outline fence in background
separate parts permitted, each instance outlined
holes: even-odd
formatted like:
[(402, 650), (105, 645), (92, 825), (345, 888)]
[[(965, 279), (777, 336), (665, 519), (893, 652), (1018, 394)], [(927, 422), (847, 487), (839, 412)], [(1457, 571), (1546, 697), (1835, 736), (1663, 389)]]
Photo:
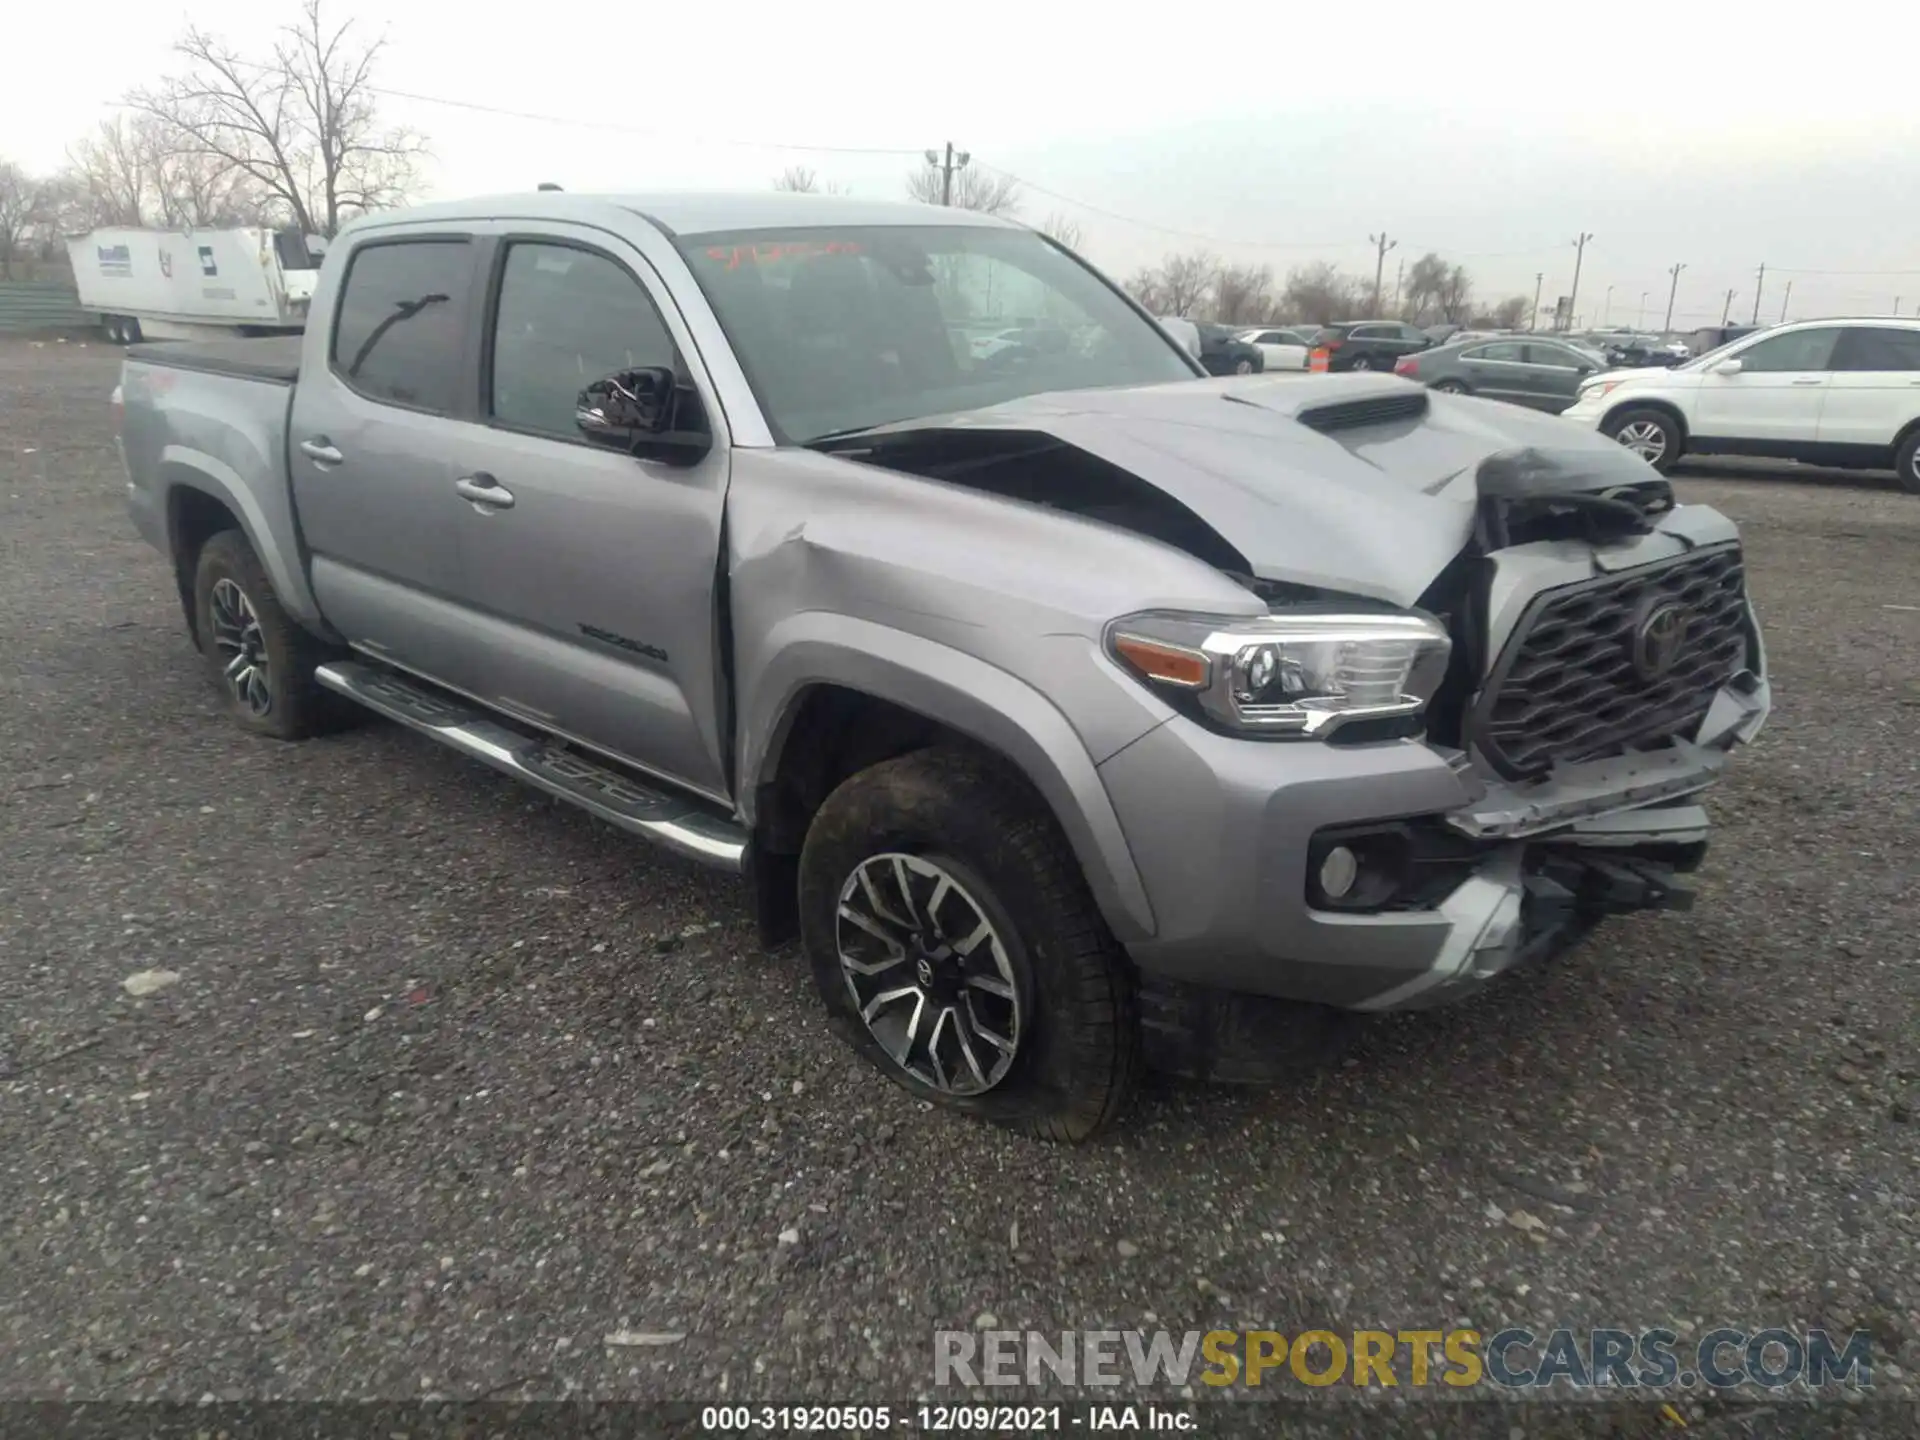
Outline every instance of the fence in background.
[(77, 295), (70, 283), (39, 281), (0, 281), (0, 334), (14, 334), (38, 331), (79, 329), (86, 323)]

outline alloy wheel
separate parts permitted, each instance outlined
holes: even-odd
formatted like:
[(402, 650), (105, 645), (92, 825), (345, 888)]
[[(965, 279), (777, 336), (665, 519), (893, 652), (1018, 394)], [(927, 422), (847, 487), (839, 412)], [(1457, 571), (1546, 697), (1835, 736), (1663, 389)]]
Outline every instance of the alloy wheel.
[(880, 1047), (904, 1072), (934, 1089), (957, 1096), (981, 1095), (1003, 1081), (1019, 1051), (1024, 1017), (1021, 995), (1004, 938), (965, 881), (945, 864), (924, 856), (889, 851), (863, 860), (843, 884), (837, 908), (836, 941), (841, 969), (856, 1011)]
[(1657, 421), (1639, 420), (1624, 425), (1616, 434), (1617, 441), (1651, 464), (1657, 463), (1665, 454), (1667, 447), (1666, 434)]
[(1236, 374), (1244, 375), (1252, 373), (1252, 361), (1243, 358), (1236, 362), (1235, 369)]
[(235, 581), (224, 577), (216, 582), (209, 597), (214, 646), (222, 664), (223, 680), (237, 701), (256, 717), (265, 717), (272, 709), (271, 672), (260, 621), (247, 595)]

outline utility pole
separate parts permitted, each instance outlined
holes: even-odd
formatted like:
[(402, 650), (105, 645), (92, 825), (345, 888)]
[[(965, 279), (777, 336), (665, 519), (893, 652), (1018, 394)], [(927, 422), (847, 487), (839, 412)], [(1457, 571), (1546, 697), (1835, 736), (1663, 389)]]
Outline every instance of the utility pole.
[(1785, 324), (1787, 317), (1788, 304), (1790, 300), (1792, 285), (1793, 281), (1789, 280), (1783, 297), (1780, 323)]
[(1375, 318), (1380, 316), (1383, 285), (1385, 255), (1397, 246), (1398, 241), (1390, 240), (1384, 230), (1378, 235), (1369, 234), (1369, 240), (1377, 249), (1376, 278), (1373, 309)]
[(1607, 325), (1610, 321), (1611, 296), (1615, 286), (1608, 285), (1603, 310), (1603, 326)]
[(1676, 262), (1669, 271), (1672, 281), (1663, 334), (1671, 332), (1671, 324), (1679, 276), (1686, 267), (1683, 262)]
[(1763, 261), (1758, 268), (1755, 297), (1753, 309), (1752, 323), (1757, 326), (1759, 317), (1762, 291), (1764, 286), (1764, 281), (1766, 266)]
[(940, 169), (942, 173), (941, 202), (943, 206), (951, 206), (952, 181), (955, 171), (966, 168), (970, 161), (970, 153), (964, 151), (956, 152), (953, 142), (946, 142), (944, 149), (944, 159), (941, 152), (930, 149), (924, 152), (928, 166)]
[(1723, 327), (1727, 325), (1729, 320), (1732, 302), (1737, 292), (1733, 289), (1729, 289), (1726, 293), (1726, 301), (1723, 310)]
[(1644, 330), (1644, 319), (1647, 300), (1650, 292), (1641, 292), (1639, 310), (1635, 330)]
[(1394, 311), (1398, 313), (1404, 280), (1405, 264), (1403, 256), (1398, 263), (1394, 296)]
[(1572, 325), (1577, 305), (1577, 297), (1585, 244), (1593, 238), (1592, 233), (1582, 232), (1573, 243), (1576, 249), (1576, 265), (1569, 297), (1568, 314), (1568, 326)]
[(1543, 278), (1543, 272), (1536, 272), (1536, 292), (1532, 311), (1529, 318), (1529, 332), (1537, 329), (1537, 315), (1540, 305), (1540, 301)]

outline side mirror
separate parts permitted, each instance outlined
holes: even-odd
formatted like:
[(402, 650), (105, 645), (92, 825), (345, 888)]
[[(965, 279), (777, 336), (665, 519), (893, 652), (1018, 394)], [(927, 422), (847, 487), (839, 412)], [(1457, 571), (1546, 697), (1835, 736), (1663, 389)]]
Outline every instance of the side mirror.
[(700, 416), (698, 394), (678, 385), (674, 372), (669, 367), (643, 367), (615, 372), (591, 383), (578, 394), (575, 418), (578, 429), (596, 443), (639, 456), (690, 463), (706, 454), (712, 443)]
[(1740, 374), (1744, 366), (1739, 358), (1731, 358), (1716, 363), (1713, 368), (1714, 373), (1728, 376)]

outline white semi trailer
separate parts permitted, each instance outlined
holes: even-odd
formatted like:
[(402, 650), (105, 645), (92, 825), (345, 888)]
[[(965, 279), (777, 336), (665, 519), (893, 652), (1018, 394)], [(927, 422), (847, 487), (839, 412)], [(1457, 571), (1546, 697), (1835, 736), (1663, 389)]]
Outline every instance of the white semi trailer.
[(80, 303), (115, 343), (133, 343), (146, 339), (205, 339), (226, 336), (296, 332), (303, 329), (325, 241), (289, 230), (249, 227), (178, 232), (132, 228), (104, 228), (67, 240)]

